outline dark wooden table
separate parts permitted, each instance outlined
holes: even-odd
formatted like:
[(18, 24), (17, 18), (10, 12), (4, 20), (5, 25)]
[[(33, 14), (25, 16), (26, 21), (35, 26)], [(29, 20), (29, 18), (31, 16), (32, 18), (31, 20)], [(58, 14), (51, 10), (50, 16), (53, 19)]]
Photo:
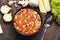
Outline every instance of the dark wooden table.
[[(40, 40), (41, 38), (41, 31), (39, 29), (39, 32), (36, 32), (38, 33), (33, 36), (23, 36), (16, 32), (16, 31), (13, 26), (13, 23), (12, 22), (8, 23), (5, 23), (1, 17), (3, 16), (0, 11), (0, 23), (2, 24), (2, 28), (4, 33), (0, 35), (0, 40)], [(53, 20), (53, 23), (52, 23), (50, 28), (48, 28), (45, 36), (45, 40), (60, 40), (60, 28)], [(13, 17), (14, 17), (14, 16), (16, 12), (16, 11), (20, 9), (20, 6), (17, 7), (19, 8), (15, 8), (13, 4), (12, 7), (13, 8), (12, 11), (13, 15), (12, 13)], [(11, 1), (9, 0), (0, 0), (0, 8), (3, 4), (4, 5), (8, 3), (8, 1)]]

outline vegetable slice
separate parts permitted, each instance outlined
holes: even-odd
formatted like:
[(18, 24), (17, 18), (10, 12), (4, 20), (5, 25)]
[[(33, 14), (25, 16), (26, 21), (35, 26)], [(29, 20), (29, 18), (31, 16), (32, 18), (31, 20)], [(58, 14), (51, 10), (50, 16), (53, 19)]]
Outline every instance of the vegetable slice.
[(11, 13), (7, 14), (6, 13), (3, 17), (4, 21), (6, 22), (10, 22), (12, 19)]
[(46, 10), (43, 3), (43, 0), (38, 0), (39, 4), (39, 8), (41, 13), (46, 14)]
[(43, 0), (43, 1), (46, 11), (47, 12), (51, 11), (49, 0)]
[(6, 14), (12, 9), (8, 6), (6, 5), (2, 5), (4, 6), (1, 6), (1, 10), (2, 14)]

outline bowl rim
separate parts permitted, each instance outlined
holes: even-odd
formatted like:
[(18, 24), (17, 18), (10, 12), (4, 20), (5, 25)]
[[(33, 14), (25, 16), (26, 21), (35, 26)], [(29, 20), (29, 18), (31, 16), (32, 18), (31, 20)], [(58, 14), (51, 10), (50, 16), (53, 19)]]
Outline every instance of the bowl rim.
[[(40, 30), (42, 30), (42, 16), (40, 15), (42, 15), (39, 10), (31, 7), (22, 7), (21, 9), (17, 10), (15, 14), (14, 15), (13, 20), (17, 12), (21, 10), (22, 9), (28, 8), (33, 10), (37, 12), (40, 17), (41, 21), (40, 25), (40, 29), (37, 29), (39, 30), (35, 33), (31, 35), (37, 34), (36, 33)], [(14, 21), (13, 23), (14, 29), (20, 34), (24, 36), (32, 36), (30, 35), (24, 35), (16, 29), (15, 24), (14, 26)]]

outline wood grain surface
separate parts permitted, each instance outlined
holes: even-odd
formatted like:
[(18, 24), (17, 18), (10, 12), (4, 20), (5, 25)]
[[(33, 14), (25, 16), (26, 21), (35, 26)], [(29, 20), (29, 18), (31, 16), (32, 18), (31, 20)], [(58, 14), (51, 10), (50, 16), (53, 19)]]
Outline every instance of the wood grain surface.
[[(2, 24), (2, 28), (4, 33), (0, 35), (0, 40), (41, 40), (41, 31), (40, 30), (37, 32), (38, 33), (32, 36), (23, 36), (17, 32), (16, 31), (13, 25), (13, 22), (8, 23), (4, 22), (2, 18), (3, 17), (3, 13), (2, 15), (0, 11), (0, 23)], [(60, 40), (60, 26), (58, 26), (53, 20), (53, 23), (52, 23), (50, 28), (48, 28), (45, 36), (45, 40)], [(19, 10), (20, 8), (22, 7), (18, 5), (17, 9), (16, 7), (13, 6), (15, 5), (10, 6), (12, 7), (12, 14), (13, 18), (14, 16), (18, 9)], [(8, 2), (9, 1), (11, 0), (0, 0), (0, 8), (2, 5), (6, 5)], [(43, 16), (41, 17), (43, 18)], [(43, 19), (43, 20), (44, 20), (45, 19)]]

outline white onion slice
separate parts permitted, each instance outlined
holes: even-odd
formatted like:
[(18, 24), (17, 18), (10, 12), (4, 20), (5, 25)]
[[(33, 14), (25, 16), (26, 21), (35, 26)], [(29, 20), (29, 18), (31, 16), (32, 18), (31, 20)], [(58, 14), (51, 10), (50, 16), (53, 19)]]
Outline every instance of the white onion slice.
[(1, 6), (1, 10), (0, 11), (3, 13), (1, 14), (6, 14), (12, 9), (8, 6), (6, 5), (2, 5), (4, 6)]
[(9, 14), (5, 14), (3, 17), (3, 18), (5, 22), (9, 22), (12, 21), (12, 17), (10, 12)]

